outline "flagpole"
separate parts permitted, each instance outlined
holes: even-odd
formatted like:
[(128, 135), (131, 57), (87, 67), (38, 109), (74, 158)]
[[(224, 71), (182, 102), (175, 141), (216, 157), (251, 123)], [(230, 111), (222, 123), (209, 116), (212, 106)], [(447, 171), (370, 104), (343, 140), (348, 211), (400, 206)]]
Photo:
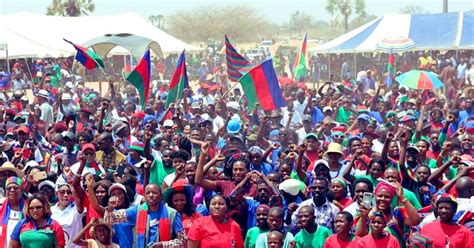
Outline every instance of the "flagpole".
[(234, 88), (240, 83), (238, 82), (236, 83), (225, 92), (221, 97), (222, 100), (224, 97), (225, 96)]

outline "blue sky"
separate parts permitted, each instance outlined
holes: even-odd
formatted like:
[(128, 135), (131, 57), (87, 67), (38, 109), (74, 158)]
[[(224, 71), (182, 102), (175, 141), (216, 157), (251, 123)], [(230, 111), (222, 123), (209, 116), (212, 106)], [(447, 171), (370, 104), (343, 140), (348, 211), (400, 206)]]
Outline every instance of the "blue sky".
[[(96, 11), (91, 15), (101, 15), (118, 14), (128, 12), (133, 12), (146, 17), (159, 14), (168, 15), (183, 10), (192, 9), (201, 6), (206, 6), (215, 5), (222, 6), (234, 4), (241, 4), (254, 7), (260, 15), (271, 21), (279, 23), (287, 21), (292, 13), (298, 10), (306, 12), (310, 14), (317, 20), (328, 20), (332, 17), (325, 11), (325, 6), (326, 0), (218, 0), (117, 0), (94, 0), (96, 7)], [(432, 13), (442, 12), (442, 6), (443, 0), (366, 0), (366, 9), (369, 14), (378, 15), (393, 13), (398, 13), (400, 8), (411, 3), (416, 4), (422, 7), (426, 10)], [(0, 14), (9, 14), (24, 11), (40, 14), (44, 14), (48, 5), (53, 1), (51, 0), (0, 0)], [(449, 0), (449, 11), (474, 10), (474, 1), (468, 0)]]

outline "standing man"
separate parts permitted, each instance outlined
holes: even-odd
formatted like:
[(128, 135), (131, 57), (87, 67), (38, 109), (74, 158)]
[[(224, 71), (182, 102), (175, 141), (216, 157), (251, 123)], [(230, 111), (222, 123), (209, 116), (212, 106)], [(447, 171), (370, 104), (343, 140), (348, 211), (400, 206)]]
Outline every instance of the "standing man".
[(316, 223), (315, 218), (314, 208), (308, 205), (307, 206), (303, 206), (300, 210), (298, 214), (298, 226), (301, 230), (295, 235), (296, 247), (298, 248), (309, 247), (307, 246), (314, 247), (323, 247), (325, 240), (333, 233), (329, 229), (323, 226), (320, 226)]
[(52, 106), (50, 105), (48, 101), (49, 93), (45, 90), (39, 90), (36, 96), (37, 96), (38, 103), (40, 104), (39, 109), (40, 107), (41, 113), (40, 120), (44, 121), (45, 123), (45, 128), (48, 129), (53, 123), (54, 119)]

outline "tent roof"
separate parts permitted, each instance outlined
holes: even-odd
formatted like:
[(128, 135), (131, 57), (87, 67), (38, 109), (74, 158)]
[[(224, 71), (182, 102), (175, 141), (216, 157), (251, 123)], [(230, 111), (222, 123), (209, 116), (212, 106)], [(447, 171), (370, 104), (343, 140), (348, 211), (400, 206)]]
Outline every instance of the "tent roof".
[(343, 53), (366, 52), (372, 52), (376, 51), (376, 46), (383, 38), (392, 37), (406, 37), (410, 38), (416, 43), (416, 47), (412, 50), (431, 50), (436, 49), (441, 50), (470, 49), (474, 48), (474, 12), (454, 12), (452, 13), (428, 14), (422, 14), (414, 15), (404, 14), (386, 15), (378, 18), (335, 39), (309, 50), (310, 52), (323, 53)]
[[(185, 43), (180, 40), (157, 28), (138, 15), (131, 13), (117, 15), (103, 16), (67, 17), (38, 15), (29, 13), (18, 13), (14, 14), (0, 16), (0, 31), (6, 30), (9, 35), (0, 34), (0, 43), (7, 43), (9, 48), (9, 55), (13, 57), (17, 56), (19, 57), (27, 55), (32, 57), (57, 56), (67, 56), (75, 54), (74, 48), (69, 44), (63, 41), (63, 37), (75, 43), (82, 44), (92, 39), (108, 34), (128, 33), (144, 37), (157, 42), (160, 46), (163, 53), (168, 53), (181, 52), (184, 48), (188, 51), (196, 51), (201, 49)], [(17, 46), (13, 45), (21, 40), (25, 43), (30, 42), (42, 47), (52, 53), (45, 53), (40, 50), (32, 49), (27, 46), (18, 46), (18, 50), (11, 49)], [(33, 53), (27, 51), (31, 49)], [(11, 33), (18, 34), (13, 36)]]

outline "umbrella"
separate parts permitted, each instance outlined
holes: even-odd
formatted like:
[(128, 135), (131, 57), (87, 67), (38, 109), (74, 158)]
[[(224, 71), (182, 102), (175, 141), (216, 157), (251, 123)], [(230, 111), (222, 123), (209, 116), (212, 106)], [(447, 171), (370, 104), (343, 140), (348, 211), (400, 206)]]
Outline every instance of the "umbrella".
[(379, 51), (390, 53), (395, 53), (407, 51), (416, 47), (416, 43), (411, 39), (407, 37), (386, 37), (388, 38), (384, 38), (379, 42), (377, 44), (377, 48), (375, 48)]
[(405, 86), (414, 89), (426, 89), (428, 90), (433, 89), (437, 89), (443, 87), (444, 85), (441, 80), (437, 76), (437, 75), (431, 72), (416, 70), (412, 70), (400, 75), (395, 79), (400, 83), (400, 86)]

